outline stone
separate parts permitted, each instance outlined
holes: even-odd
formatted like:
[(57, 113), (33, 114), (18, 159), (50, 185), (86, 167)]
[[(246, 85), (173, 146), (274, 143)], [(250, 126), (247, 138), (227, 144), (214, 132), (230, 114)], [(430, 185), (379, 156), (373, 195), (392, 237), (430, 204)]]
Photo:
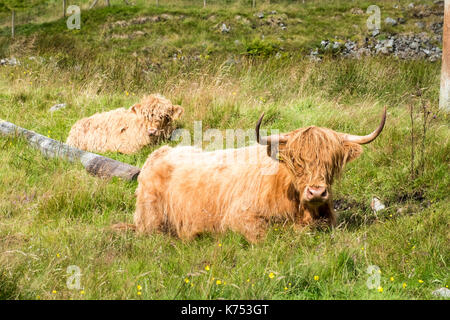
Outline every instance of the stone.
[(49, 109), (49, 112), (53, 112), (58, 110), (66, 108), (66, 103), (59, 103), (61, 104), (57, 104), (53, 106)]
[(420, 22), (416, 22), (415, 25), (417, 27), (421, 29), (425, 28), (425, 24), (423, 22), (419, 21)]
[(450, 289), (446, 288), (447, 287), (443, 287), (441, 288), (436, 290), (432, 292), (433, 295), (439, 297), (450, 298)]
[(362, 9), (358, 8), (353, 8), (350, 10), (350, 14), (351, 13), (355, 15), (360, 15), (364, 14), (364, 11)]
[(231, 28), (226, 26), (225, 22), (224, 24), (223, 22), (220, 28), (220, 31), (223, 33), (229, 33)]
[(397, 20), (390, 17), (387, 17), (384, 22), (389, 25), (395, 26), (396, 24), (397, 26)]
[(263, 12), (259, 12), (254, 15), (260, 19), (263, 19), (264, 17), (264, 13)]
[(376, 197), (373, 197), (372, 199), (371, 206), (372, 210), (376, 213), (380, 211), (385, 209), (386, 208), (384, 204)]

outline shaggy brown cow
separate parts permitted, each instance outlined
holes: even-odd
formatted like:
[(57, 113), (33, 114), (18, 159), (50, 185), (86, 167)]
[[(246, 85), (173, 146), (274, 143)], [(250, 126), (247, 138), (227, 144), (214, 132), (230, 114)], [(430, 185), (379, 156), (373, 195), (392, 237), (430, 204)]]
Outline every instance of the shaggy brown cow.
[(161, 139), (167, 139), (174, 129), (173, 125), (173, 121), (181, 117), (184, 111), (182, 107), (177, 105), (173, 105), (169, 100), (158, 94), (145, 96), (141, 102), (134, 105), (128, 109), (121, 108), (107, 112), (98, 113), (90, 117), (79, 120), (71, 129), (66, 143), (83, 150), (96, 152), (117, 151), (122, 153), (129, 154), (136, 152), (146, 145), (155, 143)]
[(362, 152), (361, 144), (372, 142), (380, 133), (384, 126), (386, 115), (385, 108), (380, 126), (372, 133), (366, 136), (357, 136), (335, 132), (329, 129), (311, 126), (280, 135), (260, 138), (259, 129), (263, 115), (259, 120), (256, 127), (257, 140), (259, 144), (244, 148), (205, 152), (193, 147), (182, 147), (172, 148), (165, 146), (151, 154), (144, 165), (138, 179), (136, 212), (134, 218), (134, 228), (141, 232), (151, 232), (159, 230), (171, 231), (183, 239), (190, 239), (203, 231), (220, 232), (230, 229), (243, 234), (251, 242), (258, 241), (265, 233), (268, 221), (276, 218), (292, 221), (298, 227), (321, 221), (334, 227), (336, 219), (332, 204), (331, 185), (346, 163), (358, 157)]

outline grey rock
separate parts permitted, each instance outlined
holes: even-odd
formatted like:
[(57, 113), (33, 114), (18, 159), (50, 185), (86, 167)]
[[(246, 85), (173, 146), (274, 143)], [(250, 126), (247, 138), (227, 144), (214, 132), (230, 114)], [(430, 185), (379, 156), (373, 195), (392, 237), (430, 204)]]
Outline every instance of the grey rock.
[(450, 289), (446, 288), (447, 287), (443, 287), (441, 288), (436, 290), (432, 292), (433, 295), (439, 297), (450, 298)]
[(421, 29), (425, 28), (425, 24), (423, 22), (419, 21), (420, 22), (416, 22), (415, 25), (417, 27)]
[(408, 6), (409, 9), (413, 9), (415, 7), (414, 4), (415, 3), (410, 3)]
[(49, 109), (49, 112), (53, 112), (58, 110), (66, 108), (67, 104), (66, 106), (66, 103), (59, 103), (61, 104), (57, 104), (53, 106)]
[(419, 44), (417, 42), (414, 42), (410, 43), (409, 47), (412, 49), (416, 49), (419, 48)]
[(397, 26), (397, 20), (390, 17), (387, 17), (384, 22), (389, 25), (395, 26), (396, 24)]
[(375, 29), (374, 31), (373, 29), (372, 36), (373, 37), (375, 37), (379, 35), (380, 34), (380, 30), (379, 29)]
[(224, 24), (223, 22), (220, 28), (220, 31), (223, 33), (229, 33), (231, 28), (226, 26), (225, 22)]
[(263, 12), (259, 12), (254, 15), (260, 19), (263, 19), (264, 17), (264, 13)]
[(371, 202), (371, 206), (372, 210), (376, 213), (380, 211), (385, 209), (386, 208), (384, 204), (376, 197), (373, 197), (372, 201)]

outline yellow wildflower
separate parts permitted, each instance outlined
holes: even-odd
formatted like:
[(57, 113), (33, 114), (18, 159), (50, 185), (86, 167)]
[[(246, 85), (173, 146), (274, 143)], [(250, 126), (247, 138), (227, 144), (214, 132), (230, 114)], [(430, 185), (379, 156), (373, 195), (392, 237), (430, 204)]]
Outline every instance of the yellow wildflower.
[(209, 271), (210, 270), (210, 266), (208, 265), (206, 265), (205, 268), (206, 271)]
[(218, 285), (222, 284), (222, 281), (221, 280), (217, 280), (216, 283), (216, 285)]
[(315, 275), (314, 278), (315, 281), (318, 281), (319, 280), (319, 276), (317, 275)]
[(381, 287), (382, 286), (378, 287), (378, 292), (382, 293), (383, 292), (383, 288)]
[(270, 279), (273, 279), (275, 275), (274, 274), (273, 272), (272, 272), (268, 275)]

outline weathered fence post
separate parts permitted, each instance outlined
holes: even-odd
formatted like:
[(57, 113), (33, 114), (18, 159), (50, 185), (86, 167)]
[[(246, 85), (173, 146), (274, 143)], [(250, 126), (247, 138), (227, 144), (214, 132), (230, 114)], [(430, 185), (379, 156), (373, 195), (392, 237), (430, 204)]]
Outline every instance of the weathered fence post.
[(103, 178), (118, 177), (125, 180), (135, 180), (140, 172), (140, 168), (112, 159), (96, 154), (89, 152), (83, 151), (65, 144), (32, 131), (17, 126), (12, 123), (0, 119), (0, 135), (12, 137), (20, 136), (27, 140), (30, 145), (37, 149), (47, 157), (60, 158), (73, 162), (80, 162), (90, 174)]
[(12, 10), (12, 19), (11, 24), (12, 22), (11, 30), (12, 38), (16, 37), (15, 36), (15, 10)]
[(443, 110), (450, 111), (450, 29), (450, 0), (445, 0), (444, 16), (443, 33), (443, 41), (442, 62), (440, 92), (439, 107)]

